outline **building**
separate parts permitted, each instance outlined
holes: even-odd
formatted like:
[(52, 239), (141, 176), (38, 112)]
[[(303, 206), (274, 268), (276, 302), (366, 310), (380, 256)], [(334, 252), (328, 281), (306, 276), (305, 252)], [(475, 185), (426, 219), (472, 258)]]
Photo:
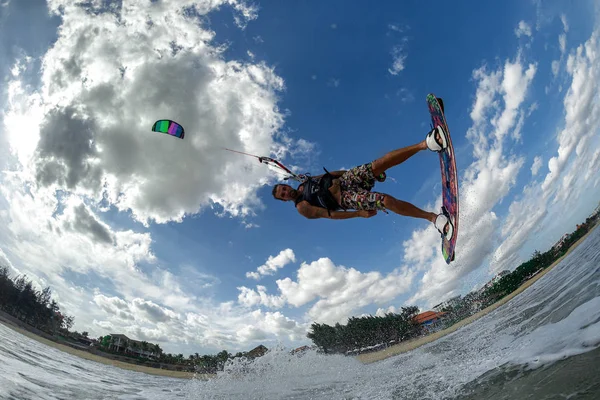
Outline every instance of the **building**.
[(565, 242), (567, 240), (570, 238), (570, 234), (568, 233), (566, 233), (560, 238), (558, 242), (555, 243), (552, 247), (553, 250), (557, 250), (560, 249)]
[(249, 351), (247, 354), (248, 357), (253, 358), (260, 357), (264, 355), (268, 350), (265, 346), (261, 344), (255, 348)]
[(132, 354), (144, 357), (151, 358), (156, 356), (154, 349), (155, 345), (151, 343), (134, 340), (129, 338), (125, 335), (121, 334), (110, 334), (111, 338), (111, 342), (109, 346), (109, 350), (120, 352), (128, 354)]
[(421, 326), (421, 327), (426, 333), (430, 333), (435, 331), (442, 327), (443, 316), (447, 313), (443, 312), (427, 311), (417, 315), (413, 317), (413, 321)]
[(434, 311), (439, 313), (450, 308), (456, 307), (461, 301), (461, 294), (443, 302), (438, 304), (432, 308)]
[(307, 345), (305, 345), (294, 349), (290, 351), (290, 354), (298, 354), (300, 355), (311, 349), (312, 348)]

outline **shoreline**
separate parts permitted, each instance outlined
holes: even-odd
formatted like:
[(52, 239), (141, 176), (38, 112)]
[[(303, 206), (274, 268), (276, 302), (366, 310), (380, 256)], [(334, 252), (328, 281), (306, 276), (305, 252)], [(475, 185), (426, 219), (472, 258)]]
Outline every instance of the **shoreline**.
[(356, 359), (364, 364), (368, 364), (386, 359), (390, 357), (410, 351), (448, 335), (486, 315), (505, 304), (524, 291), (540, 279), (557, 265), (591, 234), (600, 224), (596, 223), (589, 231), (569, 248), (566, 253), (554, 262), (548, 267), (524, 283), (515, 290), (495, 303), (445, 329), (426, 336), (410, 340), (406, 342), (394, 345), (388, 348), (378, 351), (370, 353), (365, 353), (355, 356)]
[[(477, 320), (510, 301), (525, 290), (555, 267), (594, 231), (600, 223), (597, 223), (590, 231), (571, 246), (566, 253), (545, 269), (527, 281), (514, 291), (495, 303), (445, 329), (423, 337), (410, 340), (379, 351), (357, 355), (356, 359), (364, 364), (368, 364), (410, 351), (439, 339)], [(87, 360), (128, 370), (159, 376), (183, 379), (191, 379), (208, 380), (217, 376), (213, 374), (200, 374), (192, 372), (176, 371), (133, 364), (93, 354), (87, 351), (74, 348), (46, 338), (28, 330), (22, 321), (15, 322), (0, 315), (0, 324), (31, 339), (56, 349)]]
[(154, 375), (173, 378), (186, 379), (192, 379), (207, 380), (215, 376), (211, 374), (199, 374), (191, 372), (169, 370), (133, 364), (104, 357), (94, 354), (84, 350), (79, 350), (64, 344), (53, 341), (29, 331), (11, 321), (0, 316), (0, 324), (31, 339), (53, 348), (87, 360), (100, 363), (106, 365), (111, 365), (118, 368)]

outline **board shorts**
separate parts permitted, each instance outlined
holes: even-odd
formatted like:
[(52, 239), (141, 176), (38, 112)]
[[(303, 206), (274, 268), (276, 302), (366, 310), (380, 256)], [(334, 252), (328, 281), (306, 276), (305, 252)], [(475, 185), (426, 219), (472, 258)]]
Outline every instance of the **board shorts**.
[(372, 169), (372, 162), (357, 166), (347, 171), (339, 178), (341, 191), (341, 206), (346, 209), (365, 210), (386, 210), (383, 202), (385, 195), (381, 193), (371, 191), (375, 184), (375, 178)]

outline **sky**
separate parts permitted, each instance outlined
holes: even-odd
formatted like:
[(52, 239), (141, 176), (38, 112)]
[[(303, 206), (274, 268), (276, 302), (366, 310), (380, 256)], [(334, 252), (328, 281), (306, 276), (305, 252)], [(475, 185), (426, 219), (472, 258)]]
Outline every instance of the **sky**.
[[(431, 1), (425, 6), (407, 2), (188, 0), (18, 0), (0, 0), (0, 263), (14, 275), (26, 274), (39, 288), (49, 286), (62, 310), (76, 319), (73, 329), (95, 336), (117, 333), (159, 344), (165, 352), (188, 354), (247, 351), (258, 345), (294, 347), (311, 343), (305, 336), (312, 323), (344, 324), (350, 316), (379, 315), (416, 304), (423, 312), (450, 298), (479, 288), (501, 270), (513, 270), (536, 250), (545, 251), (593, 212), (600, 199), (600, 29), (598, 4), (592, 1)], [(459, 181), (460, 214), (455, 261), (448, 266), (442, 258), (440, 236), (430, 221), (382, 213), (368, 219), (307, 220), (291, 204), (272, 199), (271, 188), (283, 177), (254, 158), (222, 150), (226, 148), (276, 158), (298, 173), (321, 174), (370, 162), (389, 151), (423, 141), (431, 122), (425, 99), (429, 92), (443, 98), (456, 156)], [(374, 188), (429, 211), (440, 212), (441, 191), (438, 155), (426, 150), (387, 172), (388, 179)], [(164, 117), (180, 122), (187, 131), (183, 140), (151, 132), (153, 122)]]

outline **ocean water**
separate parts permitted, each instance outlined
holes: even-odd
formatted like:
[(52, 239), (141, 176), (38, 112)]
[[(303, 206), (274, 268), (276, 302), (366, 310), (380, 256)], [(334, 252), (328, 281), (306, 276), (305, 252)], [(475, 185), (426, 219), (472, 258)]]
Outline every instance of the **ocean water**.
[(365, 365), (350, 357), (320, 355), (310, 351), (301, 357), (289, 355), (286, 349), (272, 351), (249, 366), (231, 365), (215, 379), (207, 381), (166, 378), (125, 370), (81, 359), (48, 347), (0, 325), (0, 399), (328, 399), (545, 399), (600, 399), (600, 228), (596, 230), (557, 266), (525, 291), (495, 311), (443, 338), (414, 350), (376, 363)]

